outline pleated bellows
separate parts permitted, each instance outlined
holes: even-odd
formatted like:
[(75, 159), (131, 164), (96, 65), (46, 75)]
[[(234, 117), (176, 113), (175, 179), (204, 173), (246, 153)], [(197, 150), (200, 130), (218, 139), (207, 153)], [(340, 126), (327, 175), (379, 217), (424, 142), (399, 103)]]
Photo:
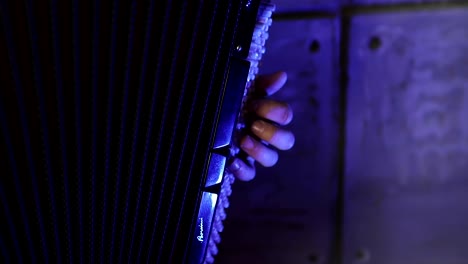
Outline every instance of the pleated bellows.
[(78, 1), (2, 1), (0, 7), (0, 215), (6, 224), (0, 225), (0, 263), (23, 262), (29, 263), (62, 262), (98, 263), (181, 262), (188, 250), (187, 239), (196, 210), (196, 206), (221, 91), (237, 25), (240, 1)]

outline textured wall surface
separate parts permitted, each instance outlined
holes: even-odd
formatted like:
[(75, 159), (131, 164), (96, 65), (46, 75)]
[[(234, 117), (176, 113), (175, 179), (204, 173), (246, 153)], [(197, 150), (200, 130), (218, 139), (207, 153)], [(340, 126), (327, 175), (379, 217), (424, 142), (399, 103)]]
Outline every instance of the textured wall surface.
[(350, 2), (348, 3), (355, 4), (364, 4), (368, 5), (385, 4), (412, 4), (433, 3), (467, 3), (468, 1), (466, 0), (346, 0)]
[[(276, 1), (279, 15), (272, 28), (266, 56), (262, 68), (264, 72), (287, 70), (290, 79), (286, 87), (276, 98), (290, 102), (295, 111), (295, 120), (291, 127), (297, 135), (297, 143), (294, 149), (281, 155), (279, 164), (274, 168), (258, 170), (257, 179), (248, 183), (236, 183), (218, 263), (230, 263), (395, 264), (468, 264), (468, 124), (468, 1), (378, 0), (330, 1), (281, 1)], [(340, 10), (341, 4), (346, 16), (322, 15), (323, 8)], [(350, 80), (340, 86), (340, 67), (345, 71)], [(459, 4), (427, 5), (434, 2), (455, 2)], [(346, 142), (344, 154), (339, 145), (340, 139)], [(345, 107), (340, 104), (340, 95), (346, 96)], [(340, 115), (346, 115), (346, 123), (340, 124)], [(386, 4), (382, 7), (375, 8), (369, 4)], [(340, 154), (346, 158), (344, 164), (340, 162)], [(345, 132), (339, 129), (345, 124)]]
[(468, 3), (468, 0), (276, 0), (271, 1), (277, 5), (277, 10), (279, 13), (290, 12), (304, 12), (311, 11), (334, 10), (338, 10), (342, 7), (355, 7), (361, 5), (383, 5), (404, 4), (434, 4), (438, 3), (442, 4), (453, 3), (459, 3), (464, 4)]
[(295, 120), (291, 126), (296, 134), (296, 145), (294, 150), (282, 153), (280, 163), (273, 169), (260, 169), (257, 177), (253, 182), (236, 184), (226, 227), (225, 239), (221, 246), (220, 263), (310, 263), (310, 259), (319, 259), (325, 263), (328, 261), (333, 243), (335, 219), (334, 215), (336, 208), (337, 170), (335, 166), (338, 153), (337, 145), (338, 131), (337, 113), (338, 85), (335, 70), (337, 63), (335, 40), (335, 21), (326, 19), (308, 21), (276, 22), (271, 31), (271, 39), (267, 46), (268, 53), (263, 61), (262, 71), (266, 73), (281, 69), (289, 72), (289, 82), (275, 98), (288, 101), (295, 112)]
[[(345, 243), (345, 263), (351, 263), (356, 255), (371, 259), (370, 263), (390, 264), (395, 263), (431, 264), (444, 263), (462, 264), (468, 262), (466, 247), (468, 240), (468, 124), (468, 39), (468, 9), (401, 13), (382, 15), (356, 16), (351, 21), (350, 57), (348, 98), (346, 194)], [(362, 249), (368, 253), (357, 253)]]
[(283, 13), (283, 12), (298, 11), (314, 10), (318, 8), (321, 9), (330, 9), (339, 7), (343, 3), (347, 2), (349, 0), (292, 0), (276, 0), (278, 1), (271, 1), (276, 4), (278, 12)]

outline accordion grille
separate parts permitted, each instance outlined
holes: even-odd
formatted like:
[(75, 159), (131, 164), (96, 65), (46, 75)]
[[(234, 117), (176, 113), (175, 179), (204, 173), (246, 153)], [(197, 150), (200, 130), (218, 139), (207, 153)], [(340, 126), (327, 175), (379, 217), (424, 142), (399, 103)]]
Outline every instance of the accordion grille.
[(188, 239), (202, 186), (204, 171), (224, 81), (238, 23), (241, 1), (212, 0), (162, 1), (107, 1), (103, 0), (87, 1), (0, 1), (0, 172), (0, 216), (8, 224), (0, 225), (0, 263), (25, 262), (31, 263), (66, 262), (96, 263), (181, 262), (187, 256)]

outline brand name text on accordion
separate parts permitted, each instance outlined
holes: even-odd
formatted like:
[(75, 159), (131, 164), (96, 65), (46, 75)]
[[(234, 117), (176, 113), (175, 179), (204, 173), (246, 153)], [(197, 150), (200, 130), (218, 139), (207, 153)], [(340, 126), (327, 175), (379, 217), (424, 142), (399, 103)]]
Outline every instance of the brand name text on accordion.
[(199, 226), (200, 230), (200, 234), (201, 235), (197, 236), (197, 240), (201, 242), (203, 242), (204, 237), (203, 234), (203, 218), (200, 218), (200, 222)]

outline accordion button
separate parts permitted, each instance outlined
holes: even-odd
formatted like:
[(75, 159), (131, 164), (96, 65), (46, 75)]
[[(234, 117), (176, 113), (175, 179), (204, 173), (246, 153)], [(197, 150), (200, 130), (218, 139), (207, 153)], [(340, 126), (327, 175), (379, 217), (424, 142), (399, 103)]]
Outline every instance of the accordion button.
[(192, 237), (190, 259), (189, 263), (196, 263), (198, 264), (203, 262), (207, 253), (207, 249), (213, 221), (215, 209), (217, 203), (218, 195), (206, 192), (204, 192), (202, 197), (198, 215)]
[(226, 162), (226, 157), (216, 154), (212, 153), (211, 156), (206, 180), (205, 187), (207, 187), (221, 183), (224, 173), (225, 166)]

